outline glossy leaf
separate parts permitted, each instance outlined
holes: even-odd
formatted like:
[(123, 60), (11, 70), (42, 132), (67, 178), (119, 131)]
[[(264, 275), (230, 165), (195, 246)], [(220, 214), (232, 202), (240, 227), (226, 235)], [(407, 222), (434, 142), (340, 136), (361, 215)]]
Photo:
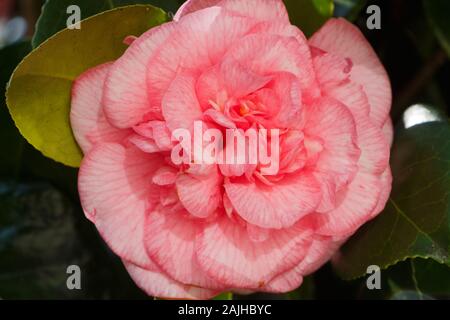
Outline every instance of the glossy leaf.
[(340, 275), (345, 279), (351, 279), (365, 275), (368, 265), (376, 265), (385, 268), (405, 259), (414, 257), (431, 258), (440, 263), (450, 264), (449, 252), (450, 245), (450, 126), (447, 122), (432, 122), (411, 127), (399, 133), (393, 147), (391, 165), (393, 171), (394, 181), (392, 194), (384, 211), (376, 218), (364, 226), (345, 244), (335, 265)]
[(47, 0), (42, 8), (41, 15), (36, 26), (36, 31), (32, 40), (32, 43), (34, 48), (53, 35), (57, 32), (67, 27), (67, 22), (72, 12), (67, 13), (69, 6), (75, 5), (80, 8), (81, 17), (83, 20), (93, 15), (118, 7), (136, 4), (148, 4), (162, 9), (168, 12), (175, 12), (179, 6), (176, 0), (94, 0)]
[(333, 15), (334, 8), (334, 4), (332, 0), (283, 0), (289, 13), (290, 19), (292, 23), (296, 25), (304, 32), (306, 36), (310, 36), (323, 25), (323, 23)]
[(23, 60), (13, 74), (7, 93), (7, 103), (12, 116), (21, 133), (32, 145), (46, 156), (64, 164), (75, 167), (79, 166), (82, 156), (81, 152), (73, 136), (69, 122), (69, 117), (71, 90), (74, 79), (84, 71), (99, 64), (114, 60), (121, 56), (127, 46), (123, 44), (123, 39), (129, 35), (138, 36), (150, 28), (167, 20), (167, 16), (162, 10), (149, 6), (136, 5), (112, 10), (89, 18), (83, 22), (83, 27), (79, 30), (63, 30), (46, 41)]
[(450, 267), (444, 264), (440, 264), (431, 259), (413, 258), (397, 264), (382, 272), (381, 278), (387, 282), (382, 284), (382, 289), (386, 294), (384, 299), (418, 300), (441, 299), (446, 299), (450, 298)]
[(450, 299), (450, 267), (444, 264), (440, 264), (430, 259), (426, 260), (422, 259), (414, 259), (411, 263), (412, 266), (413, 278), (416, 288), (420, 293), (428, 295), (434, 298), (441, 298)]
[(229, 292), (224, 292), (226, 293), (222, 293), (214, 298), (213, 300), (233, 300), (233, 293)]

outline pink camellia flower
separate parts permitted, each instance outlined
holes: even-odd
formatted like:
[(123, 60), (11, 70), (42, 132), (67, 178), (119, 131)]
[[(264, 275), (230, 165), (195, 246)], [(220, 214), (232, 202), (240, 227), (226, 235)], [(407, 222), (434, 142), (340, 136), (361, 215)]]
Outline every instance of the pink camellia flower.
[[(134, 281), (150, 295), (165, 298), (207, 299), (225, 291), (244, 292), (288, 292), (300, 286), (304, 276), (313, 272), (330, 259), (342, 243), (363, 224), (377, 215), (384, 207), (391, 189), (391, 175), (389, 165), (390, 144), (393, 134), (389, 113), (391, 102), (390, 84), (386, 72), (369, 44), (357, 28), (342, 19), (331, 19), (308, 41), (297, 27), (291, 25), (282, 0), (190, 0), (183, 5), (172, 21), (152, 29), (130, 43), (128, 50), (118, 60), (88, 70), (77, 79), (73, 87), (71, 121), (75, 136), (85, 155), (79, 174), (79, 193), (85, 213), (114, 252), (120, 256)], [(172, 151), (180, 145), (171, 135), (180, 128), (192, 133), (195, 122), (203, 123), (203, 128), (242, 130), (252, 128), (279, 129), (279, 165), (275, 173), (265, 174), (261, 164), (193, 163), (174, 164)]]

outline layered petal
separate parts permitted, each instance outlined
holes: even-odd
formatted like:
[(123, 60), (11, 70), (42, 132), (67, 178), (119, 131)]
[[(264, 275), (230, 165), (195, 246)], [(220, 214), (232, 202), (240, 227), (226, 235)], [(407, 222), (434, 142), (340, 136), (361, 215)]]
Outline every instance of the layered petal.
[(174, 20), (177, 21), (187, 14), (213, 6), (219, 6), (243, 16), (250, 17), (263, 21), (272, 20), (279, 20), (289, 25), (289, 18), (285, 6), (281, 0), (187, 0), (180, 8), (174, 16)]
[(320, 186), (312, 174), (305, 172), (301, 172), (292, 176), (279, 181), (273, 186), (268, 186), (258, 182), (233, 182), (225, 183), (224, 186), (228, 197), (236, 211), (244, 220), (259, 227), (280, 229), (292, 226), (301, 218), (316, 209), (321, 199), (321, 191)]
[[(376, 216), (385, 206), (391, 190), (392, 176), (389, 166), (389, 155), (393, 134), (392, 123), (388, 116), (391, 100), (390, 84), (385, 71), (370, 45), (355, 27), (341, 19), (332, 19), (308, 41), (300, 30), (291, 24), (282, 0), (189, 0), (179, 9), (173, 21), (152, 29), (138, 38), (130, 36), (124, 41), (131, 46), (118, 61), (91, 69), (77, 79), (73, 89), (71, 120), (76, 138), (86, 155), (79, 173), (79, 191), (83, 209), (112, 250), (121, 257), (128, 271), (138, 286), (150, 295), (168, 299), (209, 299), (223, 291), (263, 291), (279, 293), (291, 291), (300, 286), (305, 276), (320, 268), (361, 225)], [(265, 129), (269, 139), (264, 142), (259, 131), (258, 147), (247, 137), (244, 151), (229, 140), (229, 133), (247, 134), (249, 130)], [(218, 143), (214, 151), (218, 163), (200, 162), (204, 151), (212, 153), (213, 141)], [(269, 144), (272, 163), (278, 161), (277, 168), (268, 173), (263, 153), (269, 157)], [(273, 141), (281, 142), (274, 150)], [(226, 131), (227, 139), (218, 137)]]
[(378, 176), (366, 173), (359, 172), (346, 190), (341, 191), (339, 195), (340, 199), (336, 208), (329, 212), (318, 215), (319, 222), (317, 231), (319, 234), (340, 237), (347, 237), (354, 233), (361, 225), (369, 220), (373, 217), (373, 211), (377, 205), (380, 195), (383, 186)]
[[(312, 89), (316, 84), (310, 51), (307, 42), (302, 42), (295, 38), (263, 33), (261, 34), (251, 34), (245, 37), (227, 52), (226, 59), (231, 57), (242, 65), (256, 73), (262, 75), (273, 74), (277, 72), (283, 72), (290, 73), (296, 76), (299, 80), (300, 88), (305, 90), (305, 93), (310, 93)], [(281, 55), (284, 59), (279, 59)]]
[(165, 43), (147, 66), (148, 94), (151, 105), (160, 105), (164, 95), (174, 79), (180, 74), (185, 73), (187, 69), (191, 73), (200, 73), (220, 62), (223, 56), (229, 49), (235, 45), (236, 41), (249, 32), (256, 22), (248, 18), (231, 14), (224, 9), (219, 7), (213, 7), (197, 11), (180, 20), (176, 25), (175, 31)]
[(366, 94), (362, 86), (354, 83), (351, 81), (347, 81), (336, 86), (327, 86), (324, 91), (326, 96), (330, 97), (340, 102), (346, 106), (351, 112), (355, 119), (365, 118), (369, 116), (370, 112), (370, 107), (368, 99)]
[(282, 0), (223, 0), (218, 4), (226, 9), (238, 14), (246, 17), (250, 17), (256, 19), (260, 21), (268, 21), (277, 20), (285, 23), (290, 25), (288, 13), (285, 6)]
[(357, 141), (358, 145), (361, 150), (361, 156), (358, 164), (361, 169), (367, 172), (379, 174), (383, 172), (388, 165), (389, 157), (389, 146), (384, 137), (381, 128), (373, 123), (373, 121), (369, 118), (370, 110), (369, 100), (362, 86), (351, 81), (349, 76), (353, 67), (353, 62), (349, 59), (345, 59), (331, 53), (323, 53), (319, 52), (314, 55), (314, 64), (317, 75), (323, 94), (336, 100), (345, 105), (351, 112), (355, 120), (357, 131)]
[(199, 300), (212, 298), (219, 293), (211, 290), (186, 285), (174, 280), (160, 271), (156, 265), (152, 265), (150, 268), (144, 269), (132, 263), (123, 260), (123, 262), (128, 272), (137, 285), (150, 296), (159, 297), (165, 299), (197, 299)]
[(350, 80), (350, 75), (353, 68), (353, 63), (351, 59), (341, 57), (335, 54), (322, 52), (318, 49), (314, 49), (313, 60), (315, 72), (323, 95), (335, 99), (345, 105), (352, 113), (356, 120), (364, 116), (369, 116), (370, 112), (370, 108), (369, 101), (362, 85), (360, 85)]
[(372, 123), (368, 117), (360, 117), (357, 122), (358, 145), (361, 151), (361, 156), (359, 160), (358, 165), (361, 171), (379, 175), (383, 173), (389, 165), (390, 151), (390, 146), (382, 130)]
[(157, 119), (161, 119), (161, 109), (159, 104), (152, 104), (147, 90), (147, 66), (151, 59), (174, 30), (174, 23), (166, 23), (162, 25), (152, 28), (134, 41), (123, 55), (112, 65), (106, 80), (103, 97), (103, 101), (108, 119), (116, 126), (122, 128), (132, 127), (147, 118)]
[(88, 70), (78, 77), (75, 81), (72, 90), (72, 94), (70, 118), (72, 129), (76, 139), (83, 152), (86, 153), (97, 143), (120, 142), (130, 135), (132, 131), (126, 130), (120, 130), (112, 126), (107, 120), (104, 113), (102, 103), (103, 88), (106, 77), (111, 67), (112, 63), (107, 63)]
[(180, 200), (183, 205), (193, 216), (201, 218), (206, 218), (215, 212), (221, 200), (221, 192), (220, 187), (222, 182), (222, 178), (218, 173), (214, 165), (214, 168), (209, 175), (204, 176), (189, 174), (181, 174), (176, 180), (176, 184), (177, 190)]
[(185, 284), (212, 289), (225, 289), (224, 285), (216, 280), (211, 279), (199, 266), (197, 262), (194, 246), (196, 240), (202, 230), (202, 223), (194, 219), (190, 218), (188, 214), (182, 211), (174, 212), (162, 209), (158, 209), (149, 214), (147, 220), (145, 234), (145, 244), (148, 252), (153, 261), (172, 278)]
[(385, 123), (382, 129), (382, 130), (387, 142), (388, 142), (391, 147), (392, 147), (393, 142), (394, 138), (394, 129), (393, 124), (391, 119), (389, 118)]
[(309, 107), (305, 124), (305, 136), (315, 138), (322, 142), (323, 149), (320, 153), (314, 170), (325, 173), (334, 178), (336, 188), (339, 189), (351, 181), (358, 168), (357, 165), (360, 155), (360, 151), (357, 145), (357, 136), (355, 120), (349, 110), (343, 105), (332, 99), (324, 98), (319, 100), (316, 104)]
[(271, 232), (267, 240), (260, 242), (256, 242), (250, 239), (245, 228), (224, 216), (206, 227), (196, 242), (197, 259), (202, 269), (206, 271), (209, 276), (233, 288), (261, 289), (275, 276), (292, 268), (302, 260), (310, 244), (312, 231), (311, 222), (307, 219), (290, 228)]
[(183, 3), (183, 4), (178, 10), (174, 16), (174, 21), (178, 21), (179, 20), (184, 16), (190, 13), (210, 7), (215, 6), (223, 0), (188, 0)]
[(342, 240), (337, 241), (330, 237), (315, 235), (313, 242), (309, 249), (307, 254), (300, 264), (295, 268), (297, 272), (299, 272), (305, 276), (307, 276), (314, 272), (324, 265), (338, 250), (341, 245), (346, 241)]
[(173, 82), (166, 94), (162, 102), (162, 107), (164, 118), (166, 121), (167, 127), (172, 131), (179, 129), (186, 129), (190, 130), (193, 129), (194, 121), (202, 119), (202, 113), (195, 92), (195, 78), (190, 75), (179, 75)]
[(266, 85), (272, 78), (268, 76), (263, 76), (255, 73), (245, 67), (238, 62), (231, 58), (229, 59), (225, 59), (221, 64), (206, 71), (199, 79), (196, 87), (198, 96), (203, 106), (213, 101), (220, 107), (221, 101), (222, 103), (220, 94), (225, 95), (224, 98), (233, 98), (238, 99), (246, 96), (256, 91)]
[(102, 236), (114, 252), (123, 258), (140, 266), (146, 267), (149, 263), (149, 259), (146, 253), (143, 242), (145, 221), (145, 214), (159, 198), (157, 191), (151, 182), (151, 178), (162, 162), (160, 156), (150, 155), (142, 152), (138, 149), (131, 146), (127, 148), (118, 144), (103, 144), (94, 148), (84, 159), (80, 168), (78, 186), (81, 203), (85, 212), (93, 221)]
[(280, 107), (278, 108), (276, 116), (272, 120), (274, 124), (282, 128), (296, 128), (301, 126), (302, 108), (302, 98), (300, 86), (298, 78), (294, 77), (293, 74), (287, 73), (279, 73), (275, 78), (273, 88), (279, 99)]
[(342, 241), (338, 242), (333, 241), (331, 237), (318, 236), (314, 236), (314, 240), (309, 248), (306, 256), (298, 265), (284, 273), (279, 275), (274, 278), (265, 286), (264, 291), (281, 293), (293, 291), (299, 287), (303, 281), (303, 277), (307, 276), (318, 269), (329, 260), (338, 249), (342, 243)]
[(388, 116), (392, 100), (392, 96), (389, 78), (385, 70), (373, 49), (358, 28), (344, 19), (330, 19), (320, 30), (315, 33), (309, 41), (311, 45), (340, 56), (344, 58), (350, 58), (353, 64), (350, 78), (355, 82), (363, 86), (368, 98), (371, 107), (370, 114), (372, 120), (377, 126), (381, 128)]
[(377, 205), (371, 214), (371, 218), (377, 216), (385, 207), (390, 195), (392, 188), (392, 181), (393, 179), (391, 170), (388, 166), (381, 176), (380, 180), (381, 184), (381, 190)]

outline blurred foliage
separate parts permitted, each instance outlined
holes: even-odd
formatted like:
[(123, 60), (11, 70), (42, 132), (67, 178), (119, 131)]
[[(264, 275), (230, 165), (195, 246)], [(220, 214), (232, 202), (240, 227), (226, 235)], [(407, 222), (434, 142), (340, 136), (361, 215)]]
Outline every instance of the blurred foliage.
[(332, 0), (284, 0), (285, 5), (288, 10), (291, 22), (296, 25), (304, 32), (306, 36), (310, 36), (315, 31), (320, 28), (326, 20), (333, 16), (334, 8), (334, 4)]
[(36, 27), (36, 31), (32, 40), (32, 44), (34, 48), (53, 35), (57, 32), (66, 28), (68, 15), (65, 9), (72, 5), (76, 5), (80, 8), (81, 16), (83, 20), (96, 14), (119, 7), (136, 4), (148, 4), (162, 9), (167, 12), (175, 12), (178, 7), (178, 3), (177, 0), (101, 0), (47, 0), (42, 8), (42, 12)]
[[(404, 112), (409, 106), (419, 103), (432, 106), (445, 118), (449, 118), (450, 94), (450, 63), (444, 52), (449, 53), (450, 17), (449, 0), (285, 0), (291, 20), (310, 35), (332, 15), (345, 17), (356, 23), (375, 48), (387, 69), (393, 85), (394, 103), (392, 114), (397, 127), (392, 162), (395, 177), (393, 199), (380, 217), (362, 228), (344, 248), (336, 269), (346, 278), (361, 277), (351, 281), (342, 281), (329, 263), (312, 275), (307, 277), (299, 289), (285, 295), (262, 294), (250, 295), (232, 295), (234, 299), (450, 299), (450, 270), (448, 266), (449, 227), (449, 130), (446, 122), (424, 124), (404, 130), (402, 119)], [(147, 298), (134, 284), (118, 259), (106, 246), (91, 223), (85, 218), (79, 203), (76, 187), (76, 169), (66, 167), (45, 157), (22, 138), (9, 115), (4, 99), (0, 99), (0, 297), (7, 299), (43, 299), (47, 298), (70, 299), (143, 299)], [(111, 1), (63, 0), (48, 0), (37, 26), (37, 32), (32, 40), (35, 46), (65, 27), (67, 3), (80, 5), (83, 18), (126, 3), (151, 3), (173, 13), (183, 0), (115, 0)], [(29, 43), (22, 42), (0, 50), (0, 84), (4, 91), (11, 72), (30, 49)], [(82, 270), (82, 291), (71, 291), (66, 288), (66, 267), (71, 264), (79, 264)], [(381, 271), (382, 290), (367, 290), (365, 268), (374, 263), (387, 268)], [(367, 14), (365, 9), (372, 4), (380, 6), (382, 14), (382, 30), (370, 30), (366, 28)], [(118, 23), (110, 22), (106, 35)], [(216, 299), (230, 299), (230, 294), (223, 294)], [(67, 47), (71, 52), (77, 51), (79, 47)], [(435, 259), (423, 259), (418, 257), (431, 257)]]
[[(4, 98), (0, 98), (0, 133), (1, 141), (0, 164), (0, 177), (11, 173), (12, 172), (17, 173), (18, 170), (21, 163), (20, 159), (23, 150), (24, 140), (15, 126), (11, 118), (5, 102)], [(6, 85), (14, 69), (17, 65), (31, 49), (29, 42), (26, 41), (17, 43), (2, 49), (0, 49), (0, 87), (1, 97), (5, 97)]]
[(26, 298), (31, 296), (45, 298), (77, 298), (82, 291), (73, 291), (67, 290), (65, 269), (72, 263), (84, 268), (89, 257), (89, 252), (84, 250), (81, 245), (81, 238), (77, 235), (74, 217), (76, 207), (54, 188), (44, 184), (31, 183), (24, 185), (7, 184), (3, 183), (0, 187), (0, 223), (2, 227), (0, 233), (0, 296), (4, 299), (13, 298)]
[(358, 17), (365, 6), (367, 2), (367, 0), (334, 0), (335, 8), (335, 15), (337, 16), (346, 17), (348, 20), (353, 21)]
[(446, 51), (449, 56), (450, 54), (450, 21), (449, 17), (450, 7), (450, 1), (446, 0), (424, 0), (423, 2), (425, 9), (426, 13), (436, 35), (441, 44)]

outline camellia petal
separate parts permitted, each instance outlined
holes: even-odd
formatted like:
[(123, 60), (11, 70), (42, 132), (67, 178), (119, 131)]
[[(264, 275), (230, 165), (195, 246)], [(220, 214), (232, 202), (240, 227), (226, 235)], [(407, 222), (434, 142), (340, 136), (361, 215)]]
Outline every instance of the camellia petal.
[(293, 291), (301, 285), (303, 281), (303, 277), (308, 275), (319, 268), (331, 258), (336, 252), (342, 243), (342, 241), (336, 242), (331, 237), (319, 236), (315, 236), (311, 246), (309, 247), (308, 252), (304, 259), (296, 266), (290, 270), (273, 278), (265, 287), (263, 291), (276, 292), (286, 292)]
[[(311, 87), (315, 85), (315, 78), (313, 70), (310, 52), (306, 42), (304, 43), (295, 38), (262, 33), (264, 34), (251, 34), (244, 38), (235, 46), (231, 48), (225, 57), (231, 57), (242, 65), (244, 65), (255, 73), (266, 75), (276, 72), (284, 72), (291, 73), (297, 77), (301, 88), (308, 92)], [(279, 55), (283, 55), (284, 59), (279, 59)]]
[(130, 262), (124, 261), (125, 266), (130, 275), (139, 287), (149, 295), (166, 299), (191, 299), (196, 300), (212, 298), (218, 294), (218, 292), (193, 286), (185, 285), (172, 279), (157, 269), (156, 264), (146, 269), (144, 269)]
[(302, 172), (292, 177), (286, 178), (278, 182), (276, 186), (272, 187), (257, 183), (225, 183), (225, 190), (233, 206), (241, 217), (248, 222), (263, 228), (285, 228), (294, 225), (299, 219), (315, 210), (318, 205), (321, 198), (321, 192), (319, 184), (311, 174)]
[(162, 162), (160, 155), (150, 155), (142, 152), (138, 149), (133, 147), (126, 148), (118, 144), (102, 144), (87, 154), (83, 161), (79, 174), (78, 188), (83, 209), (92, 217), (97, 228), (102, 236), (114, 252), (127, 260), (144, 267), (148, 265), (149, 259), (146, 253), (143, 242), (145, 219), (145, 212), (151, 208), (151, 195), (156, 198), (157, 194), (155, 188), (151, 183), (151, 178)]
[(252, 241), (247, 234), (245, 228), (234, 223), (225, 216), (205, 228), (202, 234), (196, 242), (197, 259), (202, 269), (206, 271), (208, 275), (229, 286), (237, 288), (256, 289), (262, 288), (275, 276), (293, 267), (302, 260), (309, 246), (312, 231), (309, 219), (297, 224), (291, 228), (273, 231), (267, 241), (257, 242)]
[(345, 20), (341, 18), (339, 19), (330, 19), (319, 31), (314, 34), (310, 40), (310, 44), (321, 49), (338, 55), (344, 58), (350, 58), (353, 64), (351, 75), (352, 80), (362, 85), (368, 97), (371, 108), (370, 115), (375, 124), (381, 128), (388, 116), (392, 100), (392, 96), (389, 79), (385, 70), (373, 49), (364, 37), (362, 33), (356, 27)]
[(208, 176), (201, 176), (189, 174), (183, 174), (178, 177), (176, 181), (177, 192), (184, 207), (194, 216), (201, 218), (206, 218), (215, 212), (221, 200), (220, 186), (222, 181), (222, 177), (218, 173), (216, 168)]
[(360, 151), (357, 144), (357, 134), (355, 120), (350, 111), (343, 105), (334, 100), (325, 98), (317, 101), (315, 105), (310, 106), (309, 112), (307, 114), (308, 119), (305, 122), (305, 136), (320, 139), (323, 145), (323, 149), (319, 154), (319, 158), (317, 162), (315, 171), (324, 172), (334, 177), (337, 190), (351, 181), (357, 171), (357, 165), (360, 155)]
[(206, 0), (187, 0), (180, 8), (174, 16), (174, 20), (179, 20), (184, 16), (190, 13), (213, 6), (218, 6), (226, 8), (226, 9), (244, 16), (248, 16), (262, 21), (279, 20), (289, 25), (289, 18), (285, 6), (281, 0)]
[(197, 11), (188, 15), (178, 23), (175, 31), (160, 49), (147, 66), (147, 88), (150, 104), (156, 106), (160, 105), (163, 98), (166, 92), (177, 75), (187, 70), (191, 73), (202, 72), (220, 62), (223, 56), (239, 39), (250, 31), (257, 24), (254, 20), (241, 16), (234, 15), (222, 8), (218, 7), (212, 7), (204, 10)]
[(194, 245), (197, 238), (202, 231), (202, 224), (191, 218), (187, 213), (182, 211), (176, 212), (171, 212), (168, 210), (155, 210), (148, 215), (145, 233), (145, 243), (147, 250), (153, 261), (157, 263), (159, 267), (177, 281), (187, 284), (210, 289), (226, 289), (225, 285), (209, 277), (199, 266), (196, 259)]
[(371, 174), (363, 173), (359, 173), (350, 184), (347, 190), (342, 191), (340, 203), (335, 209), (327, 213), (322, 214), (318, 216), (320, 222), (318, 228), (317, 232), (322, 235), (336, 236), (338, 237), (349, 236), (357, 230), (361, 225), (369, 220), (373, 217), (373, 213), (378, 203), (382, 187), (382, 183), (378, 177)]
[(111, 67), (105, 85), (103, 99), (107, 116), (114, 125), (121, 128), (131, 127), (141, 122), (149, 114), (154, 117), (161, 117), (161, 106), (151, 104), (147, 90), (147, 72), (146, 67), (159, 48), (173, 31), (173, 23), (167, 23), (151, 29), (133, 42), (123, 56), (116, 61)]
[(72, 91), (72, 104), (70, 118), (73, 131), (76, 139), (85, 154), (97, 143), (120, 142), (128, 136), (131, 132), (124, 130), (120, 130), (112, 126), (107, 120), (104, 114), (101, 101), (103, 92), (104, 82), (112, 64), (108, 63), (94, 68), (87, 71), (78, 77), (73, 86)]
[(369, 44), (355, 27), (341, 19), (331, 19), (309, 41), (296, 26), (290, 24), (283, 0), (189, 0), (181, 6), (172, 21), (152, 29), (138, 37), (128, 36), (124, 42), (130, 46), (118, 60), (87, 70), (75, 82), (72, 94), (71, 120), (74, 134), (85, 154), (79, 174), (79, 192), (83, 210), (109, 246), (123, 261), (132, 278), (147, 294), (166, 299), (209, 299), (222, 292), (266, 292), (281, 293), (294, 290), (302, 284), (303, 279), (329, 261), (343, 243), (363, 225), (381, 212), (389, 198), (392, 182), (389, 160), (393, 134), (392, 122), (388, 116), (391, 102), (390, 84), (383, 67)]
[(195, 78), (192, 76), (187, 75), (178, 77), (173, 82), (171, 86), (168, 90), (162, 102), (163, 114), (169, 129), (173, 131), (179, 129), (185, 129), (192, 130), (194, 125), (194, 121), (202, 119), (202, 114), (195, 92)]

